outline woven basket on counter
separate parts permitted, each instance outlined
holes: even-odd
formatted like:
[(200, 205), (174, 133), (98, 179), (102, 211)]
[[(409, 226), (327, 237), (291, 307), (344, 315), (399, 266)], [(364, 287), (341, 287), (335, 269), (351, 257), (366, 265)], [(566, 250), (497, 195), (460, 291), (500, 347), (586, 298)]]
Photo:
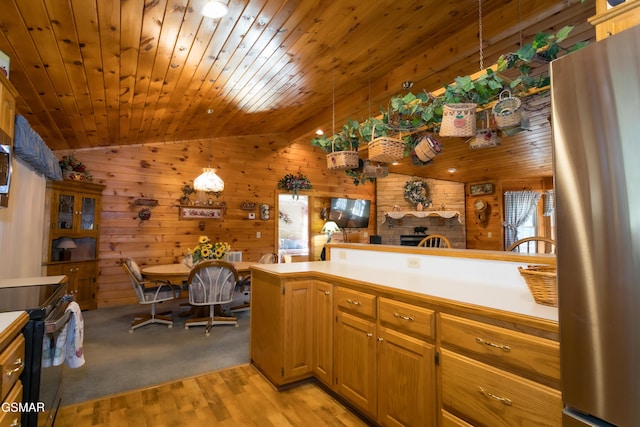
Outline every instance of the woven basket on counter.
[(544, 265), (528, 265), (526, 268), (518, 267), (519, 272), (526, 282), (535, 301), (539, 304), (557, 307), (558, 303), (558, 296), (556, 274), (556, 267)]

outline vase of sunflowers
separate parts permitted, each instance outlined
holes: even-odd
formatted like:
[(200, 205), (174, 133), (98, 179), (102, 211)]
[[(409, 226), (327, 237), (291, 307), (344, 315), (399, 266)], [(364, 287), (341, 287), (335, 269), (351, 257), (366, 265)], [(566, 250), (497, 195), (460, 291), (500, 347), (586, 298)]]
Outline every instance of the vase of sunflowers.
[(226, 242), (211, 242), (208, 236), (199, 236), (198, 245), (192, 250), (188, 249), (189, 254), (191, 254), (191, 258), (194, 265), (201, 261), (210, 260), (219, 260), (224, 258), (225, 253), (230, 250), (230, 245)]

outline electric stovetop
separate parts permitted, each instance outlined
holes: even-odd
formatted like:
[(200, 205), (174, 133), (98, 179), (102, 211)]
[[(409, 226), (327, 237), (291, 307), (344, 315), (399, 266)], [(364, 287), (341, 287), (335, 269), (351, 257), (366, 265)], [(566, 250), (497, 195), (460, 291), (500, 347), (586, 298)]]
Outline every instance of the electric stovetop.
[(61, 276), (47, 276), (26, 278), (8, 279), (0, 280), (0, 312), (26, 310), (29, 314), (31, 319), (37, 319), (44, 318), (51, 309), (66, 292), (67, 288), (67, 277), (63, 275)]

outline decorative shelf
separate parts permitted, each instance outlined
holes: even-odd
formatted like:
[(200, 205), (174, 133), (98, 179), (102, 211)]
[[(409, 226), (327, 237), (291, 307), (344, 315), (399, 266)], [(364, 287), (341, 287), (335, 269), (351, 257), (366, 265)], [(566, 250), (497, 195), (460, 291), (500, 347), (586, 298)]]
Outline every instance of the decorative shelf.
[(419, 218), (435, 217), (439, 217), (444, 219), (448, 219), (457, 218), (458, 222), (462, 223), (459, 211), (430, 211), (399, 211), (385, 212), (385, 222), (387, 218), (396, 219), (400, 219), (406, 216), (413, 216)]
[(139, 198), (133, 200), (132, 203), (135, 206), (149, 206), (154, 207), (158, 205), (158, 201), (157, 199), (149, 198)]

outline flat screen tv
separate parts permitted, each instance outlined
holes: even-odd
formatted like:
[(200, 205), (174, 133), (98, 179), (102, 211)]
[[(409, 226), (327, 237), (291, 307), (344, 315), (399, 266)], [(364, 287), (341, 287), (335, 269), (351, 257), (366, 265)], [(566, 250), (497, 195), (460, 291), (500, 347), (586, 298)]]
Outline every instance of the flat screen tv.
[(332, 198), (330, 207), (329, 220), (335, 221), (339, 228), (367, 228), (369, 224), (370, 208), (371, 200), (342, 198)]

